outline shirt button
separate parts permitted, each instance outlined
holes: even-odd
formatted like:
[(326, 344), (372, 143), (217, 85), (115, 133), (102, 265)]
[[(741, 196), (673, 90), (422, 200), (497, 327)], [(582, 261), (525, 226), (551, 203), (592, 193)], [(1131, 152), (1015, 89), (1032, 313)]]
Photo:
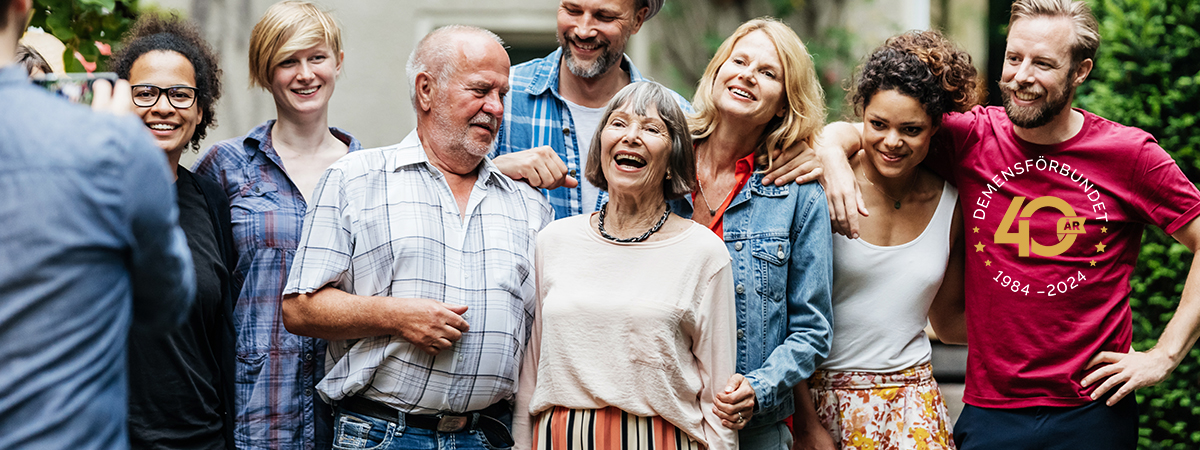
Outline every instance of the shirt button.
[(739, 328), (737, 331), (737, 338), (739, 339), (743, 339), (744, 337), (744, 330)]
[(460, 362), (464, 361), (464, 356), (461, 354), (459, 354), (457, 358), (458, 361)]
[(307, 396), (311, 396), (312, 394), (312, 389), (310, 388), (306, 388), (304, 391), (304, 395)]
[(785, 252), (781, 250), (779, 250), (777, 254), (777, 257), (781, 259), (784, 259), (786, 256)]
[(745, 290), (744, 285), (740, 284), (738, 284), (735, 289), (737, 294), (744, 294)]
[(739, 242), (735, 243), (735, 250), (737, 251), (741, 251), (743, 247), (743, 243), (742, 242)]
[(564, 135), (569, 135), (570, 133), (570, 128), (568, 127), (563, 127), (562, 132), (563, 130)]
[(577, 175), (577, 171), (575, 169), (571, 169), (570, 171), (569, 169), (569, 174), (571, 177), (575, 177)]
[(313, 359), (313, 353), (311, 352), (306, 352), (304, 358), (307, 361), (312, 361)]

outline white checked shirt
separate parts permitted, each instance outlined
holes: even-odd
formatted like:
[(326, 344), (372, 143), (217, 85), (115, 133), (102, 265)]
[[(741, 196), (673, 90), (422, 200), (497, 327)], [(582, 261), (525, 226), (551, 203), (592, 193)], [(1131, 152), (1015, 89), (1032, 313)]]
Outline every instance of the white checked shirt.
[(311, 293), (328, 284), (355, 295), (429, 299), (469, 306), (464, 317), (471, 329), (447, 351), (431, 357), (397, 335), (329, 342), (326, 367), (331, 369), (316, 387), (328, 402), (358, 394), (410, 413), (465, 412), (484, 408), (515, 393), (519, 366), (532, 323), (536, 288), (533, 266), (536, 233), (554, 218), (551, 208), (539, 191), (503, 176), (488, 158), (482, 162), (462, 219), (445, 177), (430, 163), (414, 130), (400, 144), (352, 153), (333, 164), (324, 174), (304, 219), (303, 232), (284, 294)]

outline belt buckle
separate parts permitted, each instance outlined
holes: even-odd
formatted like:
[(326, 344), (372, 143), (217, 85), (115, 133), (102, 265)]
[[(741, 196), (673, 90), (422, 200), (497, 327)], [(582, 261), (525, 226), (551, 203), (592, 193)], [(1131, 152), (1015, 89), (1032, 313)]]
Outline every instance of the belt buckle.
[(437, 426), (437, 431), (442, 432), (454, 433), (461, 431), (466, 427), (469, 417), (461, 415), (442, 415)]

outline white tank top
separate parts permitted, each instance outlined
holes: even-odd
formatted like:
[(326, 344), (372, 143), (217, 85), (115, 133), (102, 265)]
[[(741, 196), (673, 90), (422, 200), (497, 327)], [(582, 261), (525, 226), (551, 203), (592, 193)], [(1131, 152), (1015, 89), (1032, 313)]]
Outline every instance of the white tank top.
[(929, 361), (931, 354), (931, 346), (924, 331), (931, 303), (941, 285), (950, 251), (949, 234), (957, 197), (957, 189), (945, 182), (941, 196), (933, 216), (921, 234), (912, 241), (897, 246), (880, 246), (835, 234), (833, 238), (833, 340), (830, 355), (819, 367), (826, 370), (879, 372), (895, 372)]

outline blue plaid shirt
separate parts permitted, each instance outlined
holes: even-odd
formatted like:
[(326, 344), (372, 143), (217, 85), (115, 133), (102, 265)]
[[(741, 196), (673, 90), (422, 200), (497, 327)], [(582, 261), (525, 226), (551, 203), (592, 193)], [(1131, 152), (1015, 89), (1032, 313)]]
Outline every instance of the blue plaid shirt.
[[(221, 141), (207, 150), (194, 165), (193, 172), (216, 181), (223, 187), (230, 200), (234, 235), (239, 257), (236, 274), (245, 280), (233, 313), (236, 328), (235, 419), (235, 442), (238, 449), (287, 449), (308, 450), (330, 448), (332, 424), (330, 408), (318, 400), (314, 387), (324, 375), (325, 341), (293, 335), (284, 328), (281, 316), (281, 297), (301, 234), (302, 222), (307, 206), (305, 199), (287, 175), (270, 139), (273, 119), (253, 129), (245, 136)], [(338, 128), (329, 128), (333, 134), (348, 145), (351, 152), (362, 149), (361, 143)]]
[[(579, 139), (590, 140), (593, 136), (577, 137), (575, 125), (567, 105), (559, 93), (560, 48), (543, 58), (530, 61), (511, 67), (509, 79), (511, 88), (505, 99), (505, 112), (503, 122), (497, 138), (497, 148), (488, 156), (492, 158), (510, 153), (548, 145), (554, 148), (567, 167), (569, 175), (578, 179), (582, 177), (583, 161), (579, 149)], [(584, 213), (582, 202), (582, 189), (578, 186), (574, 188), (562, 187), (548, 191), (543, 190), (554, 210), (556, 219)], [(630, 76), (631, 82), (648, 81), (625, 55), (621, 64)], [(692, 112), (687, 100), (672, 91), (684, 112)], [(588, 205), (587, 213), (596, 210), (607, 198), (603, 192), (595, 205)]]

